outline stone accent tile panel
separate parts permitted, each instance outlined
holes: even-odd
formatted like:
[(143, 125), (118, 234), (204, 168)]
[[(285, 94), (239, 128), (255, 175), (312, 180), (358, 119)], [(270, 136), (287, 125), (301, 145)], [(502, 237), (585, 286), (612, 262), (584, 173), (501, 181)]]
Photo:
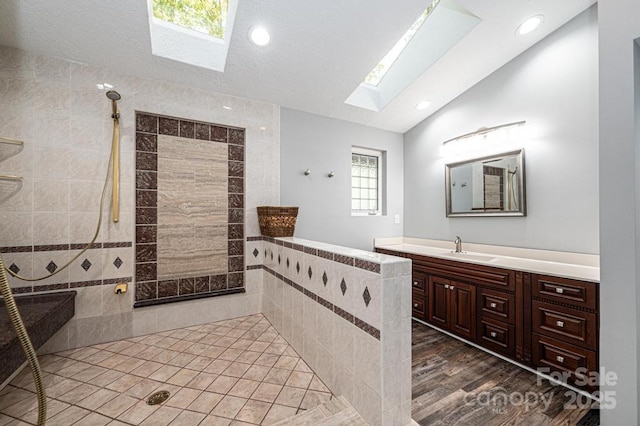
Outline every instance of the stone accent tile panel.
[(213, 124), (136, 112), (136, 274), (140, 279), (140, 289), (135, 289), (136, 301), (148, 301), (155, 298), (180, 300), (183, 295), (223, 292), (244, 287), (244, 160), (245, 130)]

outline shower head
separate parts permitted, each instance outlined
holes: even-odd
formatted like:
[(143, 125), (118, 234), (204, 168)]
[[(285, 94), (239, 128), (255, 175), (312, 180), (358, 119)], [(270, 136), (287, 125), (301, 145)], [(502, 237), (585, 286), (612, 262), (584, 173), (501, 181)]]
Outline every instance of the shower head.
[(114, 101), (117, 101), (121, 99), (121, 96), (117, 91), (111, 90), (107, 92), (106, 91), (106, 95), (110, 100)]
[(116, 102), (121, 99), (121, 96), (117, 91), (113, 90), (108, 90), (110, 91), (106, 92), (106, 96), (111, 100), (112, 104), (112, 118), (115, 120), (119, 119), (119, 115)]

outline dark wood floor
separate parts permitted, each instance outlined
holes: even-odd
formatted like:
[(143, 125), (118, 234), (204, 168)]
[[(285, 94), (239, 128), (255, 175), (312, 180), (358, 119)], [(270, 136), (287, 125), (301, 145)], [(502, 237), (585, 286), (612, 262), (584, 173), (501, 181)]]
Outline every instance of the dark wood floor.
[(566, 388), (552, 385), (547, 380), (539, 380), (536, 375), (420, 323), (413, 320), (412, 338), (412, 418), (421, 425), (493, 425), (576, 425), (589, 408), (565, 409), (565, 402), (570, 402), (573, 392)]

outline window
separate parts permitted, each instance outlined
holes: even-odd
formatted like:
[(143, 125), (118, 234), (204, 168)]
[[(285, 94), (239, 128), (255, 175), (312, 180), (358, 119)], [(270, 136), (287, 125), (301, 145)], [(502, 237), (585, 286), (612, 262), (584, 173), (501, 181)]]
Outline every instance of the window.
[(352, 147), (351, 172), (351, 209), (353, 215), (379, 215), (383, 214), (382, 178), (383, 174), (383, 152), (362, 148)]

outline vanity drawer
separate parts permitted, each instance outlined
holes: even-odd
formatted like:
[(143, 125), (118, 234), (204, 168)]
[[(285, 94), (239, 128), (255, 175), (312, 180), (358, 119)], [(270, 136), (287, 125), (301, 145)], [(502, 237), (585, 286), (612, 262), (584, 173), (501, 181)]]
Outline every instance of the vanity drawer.
[(479, 288), (478, 300), (478, 314), (485, 315), (497, 319), (501, 321), (505, 321), (513, 325), (515, 321), (515, 295), (500, 292), (483, 288)]
[(421, 272), (414, 269), (412, 273), (412, 288), (414, 292), (418, 292), (424, 295), (426, 292), (427, 275)]
[[(573, 345), (568, 344), (554, 339), (533, 333), (533, 364), (537, 367), (547, 367), (554, 371), (569, 372), (572, 376), (573, 381), (580, 379), (585, 380), (588, 376), (579, 373), (586, 373), (597, 370), (596, 359), (596, 352)], [(581, 372), (575, 372), (580, 367)]]
[(513, 358), (515, 354), (515, 329), (512, 325), (486, 317), (478, 317), (478, 339), (480, 344), (485, 347), (496, 352), (506, 355)]
[(581, 281), (564, 278), (533, 274), (532, 277), (532, 284), (533, 296), (557, 301), (595, 310), (597, 309), (597, 284), (591, 282)]
[(419, 319), (426, 320), (426, 309), (425, 296), (421, 293), (414, 291), (412, 294), (412, 316)]
[(563, 341), (581, 346), (587, 349), (596, 350), (597, 318), (595, 314), (537, 301), (533, 301), (533, 332), (542, 334), (560, 339)]

